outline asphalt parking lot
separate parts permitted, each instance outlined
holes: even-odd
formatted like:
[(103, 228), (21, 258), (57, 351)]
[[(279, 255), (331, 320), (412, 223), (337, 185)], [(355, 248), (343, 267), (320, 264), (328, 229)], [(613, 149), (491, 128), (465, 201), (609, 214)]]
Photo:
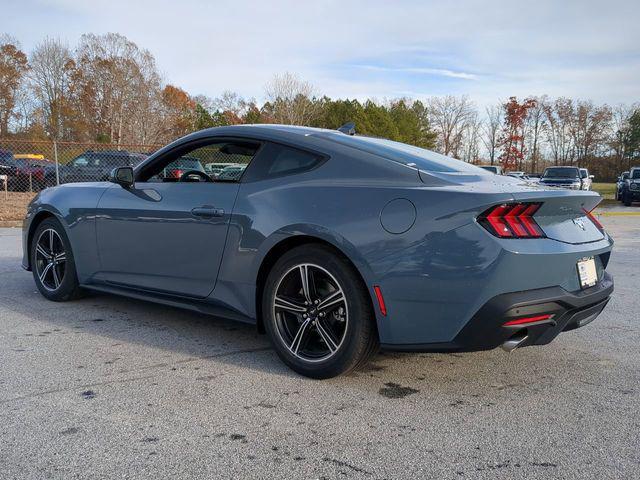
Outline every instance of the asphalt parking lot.
[(465, 354), (380, 354), (367, 370), (329, 381), (312, 381), (293, 374), (278, 359), (266, 340), (250, 326), (138, 301), (96, 294), (75, 302), (55, 304), (41, 298), (29, 273), (20, 269), (20, 229), (0, 229), (0, 478), (441, 478), (518, 478), (632, 479), (640, 476), (640, 216), (601, 217), (617, 243), (608, 269), (616, 278), (616, 293), (604, 313), (588, 327), (561, 335), (551, 346), (520, 349), (508, 354), (500, 350)]

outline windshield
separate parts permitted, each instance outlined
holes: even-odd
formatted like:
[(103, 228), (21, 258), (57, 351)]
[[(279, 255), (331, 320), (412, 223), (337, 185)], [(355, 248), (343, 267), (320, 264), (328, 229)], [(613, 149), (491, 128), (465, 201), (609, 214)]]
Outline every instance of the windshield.
[(458, 160), (421, 148), (390, 140), (367, 137), (346, 135), (340, 132), (322, 133), (323, 137), (341, 144), (374, 154), (405, 164), (414, 164), (417, 168), (430, 172), (454, 172), (480, 174), (484, 173), (482, 169), (468, 163)]
[(573, 168), (567, 167), (566, 168), (562, 167), (563, 168), (549, 168), (544, 171), (543, 178), (579, 178), (579, 172), (577, 168)]
[(640, 169), (636, 169), (631, 172), (631, 178), (634, 179), (640, 179)]

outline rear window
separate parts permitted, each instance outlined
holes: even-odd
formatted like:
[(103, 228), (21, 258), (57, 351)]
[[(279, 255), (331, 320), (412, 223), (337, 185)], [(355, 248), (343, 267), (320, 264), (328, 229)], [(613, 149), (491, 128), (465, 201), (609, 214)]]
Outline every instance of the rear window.
[(358, 136), (350, 136), (338, 132), (336, 133), (324, 133), (320, 135), (337, 143), (351, 147), (387, 158), (407, 165), (411, 164), (422, 170), (430, 172), (453, 172), (477, 174), (484, 174), (482, 169), (468, 163), (421, 148), (390, 140)]
[(577, 168), (572, 168), (568, 167), (566, 168), (563, 167), (559, 168), (549, 168), (544, 171), (543, 178), (579, 178), (579, 172)]
[(264, 146), (256, 163), (248, 173), (249, 175), (244, 181), (252, 181), (282, 176), (302, 173), (313, 169), (324, 161), (323, 157), (317, 154), (287, 146), (273, 143), (269, 143)]

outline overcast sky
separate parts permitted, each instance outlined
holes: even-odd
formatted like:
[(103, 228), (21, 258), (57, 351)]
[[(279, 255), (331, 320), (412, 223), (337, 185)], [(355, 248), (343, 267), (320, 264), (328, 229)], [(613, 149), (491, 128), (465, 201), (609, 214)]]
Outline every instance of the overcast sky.
[(468, 94), (481, 106), (509, 96), (541, 95), (580, 97), (613, 104), (640, 100), (640, 0), (574, 1), (514, 0), (450, 1), (348, 1), (312, 1), (98, 0), (0, 0), (0, 31), (16, 37), (27, 51), (46, 36), (61, 38), (73, 48), (82, 33), (119, 32), (153, 53), (166, 82), (176, 84), (191, 93), (215, 97), (227, 89), (261, 100), (265, 84), (275, 73), (291, 71), (312, 82), (319, 93), (342, 98), (391, 98), (401, 96), (420, 98), (445, 94)]

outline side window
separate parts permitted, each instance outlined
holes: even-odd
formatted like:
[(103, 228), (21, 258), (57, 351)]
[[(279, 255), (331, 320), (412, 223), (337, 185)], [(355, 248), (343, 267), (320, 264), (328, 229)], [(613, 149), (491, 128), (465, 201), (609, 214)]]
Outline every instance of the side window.
[(300, 173), (311, 170), (324, 161), (323, 157), (319, 155), (295, 148), (276, 144), (268, 144), (261, 153), (257, 161), (257, 165), (251, 169), (249, 181), (252, 181)]
[(225, 140), (209, 141), (205, 140), (179, 148), (161, 158), (140, 175), (139, 181), (171, 182), (184, 181), (204, 181), (206, 177), (195, 175), (182, 178), (186, 172), (196, 171), (206, 175), (214, 182), (238, 182), (242, 176), (246, 168), (260, 147), (260, 143), (237, 140), (231, 141)]

